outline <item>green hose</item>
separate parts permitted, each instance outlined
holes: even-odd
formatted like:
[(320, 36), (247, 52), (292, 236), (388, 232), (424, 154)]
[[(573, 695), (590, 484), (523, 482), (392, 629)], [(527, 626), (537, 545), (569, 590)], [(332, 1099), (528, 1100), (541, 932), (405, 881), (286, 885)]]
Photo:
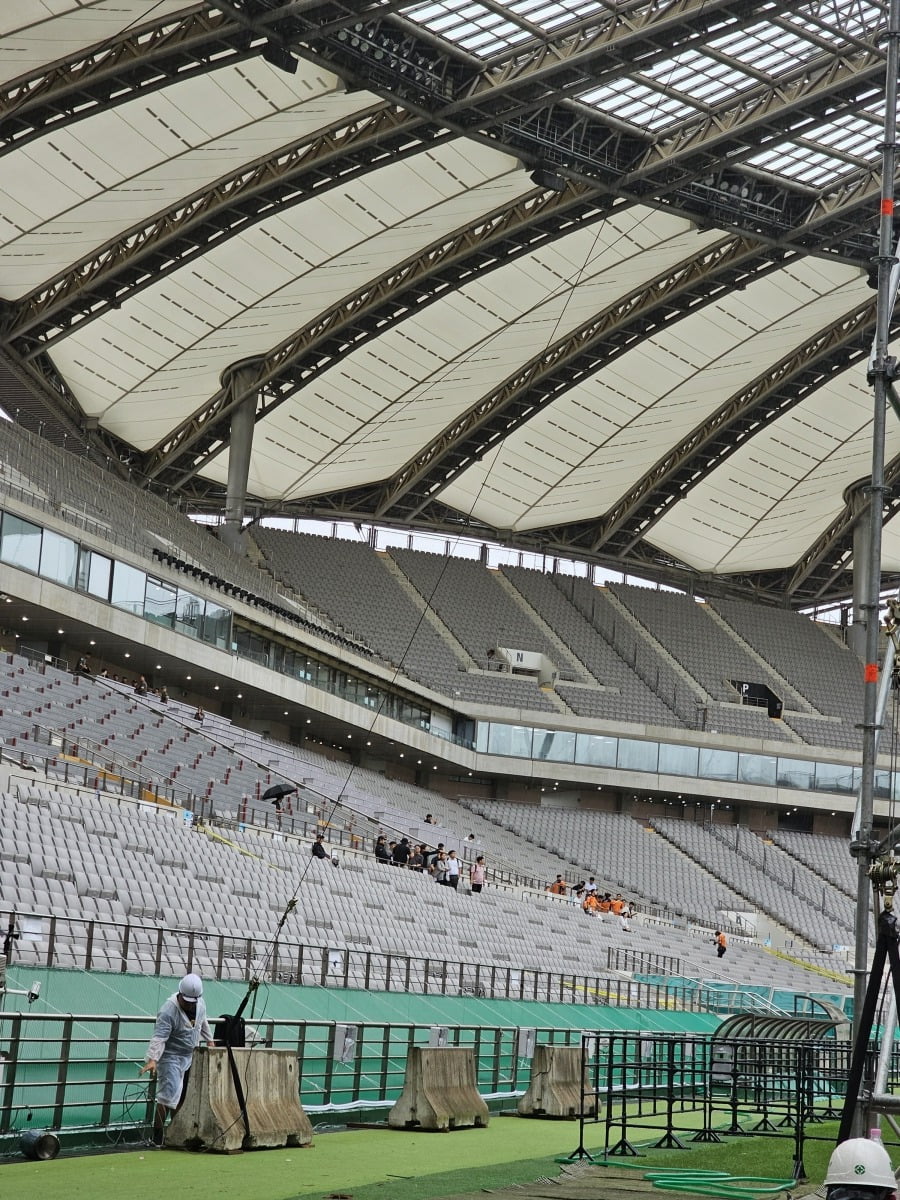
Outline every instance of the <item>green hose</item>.
[(726, 1172), (692, 1171), (689, 1167), (646, 1172), (644, 1178), (651, 1182), (655, 1188), (683, 1192), (695, 1195), (721, 1197), (727, 1200), (753, 1200), (761, 1196), (776, 1195), (794, 1186), (796, 1181), (791, 1179), (756, 1176), (733, 1176)]

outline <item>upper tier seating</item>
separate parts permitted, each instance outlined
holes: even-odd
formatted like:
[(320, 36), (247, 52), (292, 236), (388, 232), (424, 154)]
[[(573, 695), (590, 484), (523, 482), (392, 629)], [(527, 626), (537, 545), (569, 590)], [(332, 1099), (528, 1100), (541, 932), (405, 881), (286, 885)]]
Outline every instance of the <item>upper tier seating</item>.
[(731, 681), (747, 681), (765, 684), (783, 700), (786, 709), (808, 711), (808, 706), (790, 686), (786, 687), (741, 645), (739, 640), (712, 618), (706, 607), (687, 596), (629, 585), (612, 584), (610, 591), (702, 687), (714, 700), (735, 702), (739, 694)]
[[(652, 690), (603, 636), (603, 626), (595, 624), (564, 594), (555, 577), (535, 570), (504, 567), (502, 573), (578, 658), (604, 690), (598, 691), (560, 685), (557, 690), (573, 710), (580, 715), (659, 725), (682, 724), (682, 717), (673, 705), (677, 687), (673, 674), (660, 657), (655, 664), (654, 682), (658, 690)], [(575, 582), (586, 585), (592, 593), (596, 591), (586, 580), (572, 581), (567, 579), (561, 583)], [(683, 705), (685, 714), (693, 714), (693, 705)]]
[(239, 588), (250, 603), (260, 604), (302, 624), (304, 628), (330, 640), (342, 642), (341, 632), (317, 612), (280, 592), (272, 579), (217, 539), (212, 529), (191, 520), (160, 496), (125, 481), (110, 470), (105, 471), (88, 460), (62, 450), (8, 420), (0, 421), (0, 496), (5, 493), (103, 539), (177, 568), (185, 577), (186, 587), (194, 577), (233, 596)]
[[(858, 751), (862, 745), (862, 732), (856, 728), (863, 710), (863, 675), (860, 662), (854, 653), (823, 629), (800, 614), (733, 601), (715, 600), (711, 605), (764, 659), (793, 681), (795, 687), (818, 713), (836, 718), (840, 721), (818, 721), (787, 712), (785, 720), (806, 742)], [(896, 735), (890, 717), (887, 713), (880, 751), (887, 754)]]
[(443, 635), (426, 614), (426, 603), (390, 569), (384, 558), (365, 545), (265, 528), (256, 531), (257, 544), (275, 568), (303, 595), (347, 629), (354, 630), (369, 646), (406, 675), (440, 692), (469, 702), (552, 712), (553, 706), (540, 692), (534, 680), (506, 675), (467, 672), (470, 661), (462, 648)]
[(582, 674), (545, 632), (523, 604), (518, 603), (501, 585), (495, 572), (487, 571), (479, 562), (410, 550), (392, 549), (389, 554), (405, 573), (419, 593), (441, 618), (475, 661), (484, 669), (491, 665), (486, 652), (500, 646), (544, 654), (554, 663), (563, 679), (583, 678)]

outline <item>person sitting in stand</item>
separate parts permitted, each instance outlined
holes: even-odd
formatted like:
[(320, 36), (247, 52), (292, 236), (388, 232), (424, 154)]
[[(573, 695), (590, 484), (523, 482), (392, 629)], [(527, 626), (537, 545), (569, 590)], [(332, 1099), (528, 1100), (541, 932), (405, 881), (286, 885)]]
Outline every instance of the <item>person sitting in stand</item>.
[(311, 847), (311, 854), (318, 859), (325, 859), (329, 857), (328, 853), (324, 845), (324, 839), (322, 834), (317, 834), (315, 840)]
[(599, 915), (607, 915), (610, 911), (612, 902), (610, 894), (606, 893), (599, 901), (597, 910)]
[(600, 902), (594, 892), (588, 892), (585, 896), (582, 906), (583, 911), (587, 914), (593, 916), (600, 914)]
[(563, 875), (557, 875), (556, 879), (547, 889), (548, 892), (555, 895), (566, 896), (567, 892), (567, 885), (562, 876)]
[(198, 706), (194, 714), (194, 719), (201, 723), (204, 721), (205, 713), (202, 707), (198, 705)]
[(91, 673), (88, 661), (85, 656), (80, 656), (76, 664), (75, 673), (81, 675), (90, 675)]
[(390, 862), (391, 856), (386, 841), (385, 835), (382, 834), (377, 837), (374, 849), (374, 855), (376, 859), (381, 862)]
[(148, 692), (148, 686), (145, 677), (141, 675), (135, 685), (134, 690), (136, 695), (145, 696)]

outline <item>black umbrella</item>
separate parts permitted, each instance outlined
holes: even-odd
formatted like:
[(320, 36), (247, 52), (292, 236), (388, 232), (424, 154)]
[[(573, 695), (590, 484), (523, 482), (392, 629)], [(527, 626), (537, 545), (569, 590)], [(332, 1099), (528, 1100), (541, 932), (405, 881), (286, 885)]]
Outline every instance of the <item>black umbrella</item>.
[(261, 800), (270, 800), (274, 802), (278, 805), (284, 796), (294, 793), (298, 791), (298, 786), (287, 783), (279, 783), (269, 787), (262, 795)]

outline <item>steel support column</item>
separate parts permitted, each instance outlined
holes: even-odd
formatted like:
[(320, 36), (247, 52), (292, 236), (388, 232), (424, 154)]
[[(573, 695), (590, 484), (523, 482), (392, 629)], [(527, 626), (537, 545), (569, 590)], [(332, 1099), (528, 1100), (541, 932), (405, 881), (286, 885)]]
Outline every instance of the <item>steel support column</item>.
[[(857, 897), (855, 929), (853, 1037), (860, 1038), (867, 987), (870, 883), (868, 872), (873, 859), (872, 836), (877, 745), (877, 722), (879, 635), (879, 605), (884, 492), (886, 413), (889, 390), (896, 375), (895, 364), (888, 355), (894, 295), (891, 290), (891, 273), (896, 260), (893, 247), (894, 185), (898, 90), (898, 69), (900, 65), (900, 0), (890, 0), (887, 33), (884, 132), (882, 147), (882, 191), (880, 209), (876, 328), (869, 373), (874, 392), (871, 482), (869, 492), (867, 565), (860, 589), (860, 608), (865, 624), (865, 649), (862, 771), (859, 800), (859, 831), (850, 848), (857, 861)], [(857, 1106), (852, 1134), (861, 1136), (861, 1106)]]
[(860, 521), (853, 527), (853, 576), (852, 623), (847, 631), (848, 644), (862, 660), (865, 655), (866, 641), (865, 582), (870, 572), (870, 543), (869, 530), (864, 520)]
[[(255, 423), (256, 393), (251, 393), (232, 410), (230, 429), (227, 487), (224, 522), (221, 531), (222, 541), (237, 553), (243, 553), (244, 543), (242, 528), (246, 501)], [(250, 384), (251, 371), (243, 367), (233, 375), (230, 384), (233, 394), (240, 395)]]

